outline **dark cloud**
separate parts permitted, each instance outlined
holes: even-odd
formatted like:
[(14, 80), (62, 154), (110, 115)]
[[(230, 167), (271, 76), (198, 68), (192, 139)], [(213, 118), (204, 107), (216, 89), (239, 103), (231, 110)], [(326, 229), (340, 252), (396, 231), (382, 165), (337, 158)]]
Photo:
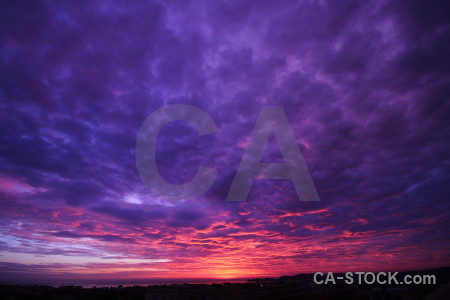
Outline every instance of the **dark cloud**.
[(109, 234), (103, 235), (93, 235), (79, 234), (67, 231), (59, 231), (61, 232), (56, 232), (52, 234), (57, 237), (70, 238), (89, 238), (96, 239), (107, 242), (129, 243), (135, 243), (135, 240), (132, 238), (121, 237), (121, 236)]
[(157, 219), (162, 219), (166, 217), (166, 213), (162, 210), (145, 210), (141, 208), (137, 207), (133, 208), (126, 208), (117, 206), (113, 203), (107, 203), (100, 205), (91, 207), (91, 211), (104, 214), (126, 221), (135, 222), (137, 223), (146, 221), (150, 221)]

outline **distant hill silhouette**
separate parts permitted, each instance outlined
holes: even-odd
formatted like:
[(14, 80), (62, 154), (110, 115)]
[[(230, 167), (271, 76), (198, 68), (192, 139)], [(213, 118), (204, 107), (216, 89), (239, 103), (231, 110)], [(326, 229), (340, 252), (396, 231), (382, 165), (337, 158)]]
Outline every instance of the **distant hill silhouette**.
[[(436, 275), (436, 284), (444, 284), (450, 281), (450, 267), (444, 267), (442, 268), (432, 269), (428, 269), (416, 271), (408, 271), (398, 272), (397, 278), (404, 278), (404, 276), (409, 275), (413, 276), (416, 275)], [(313, 279), (314, 273), (301, 273), (296, 275), (290, 276), (282, 276), (278, 278), (264, 278), (250, 279), (249, 282), (271, 282), (276, 281), (289, 282), (293, 281), (306, 284), (315, 284)], [(340, 276), (344, 277), (345, 273), (333, 273), (335, 277)], [(377, 271), (372, 273), (378, 273)]]

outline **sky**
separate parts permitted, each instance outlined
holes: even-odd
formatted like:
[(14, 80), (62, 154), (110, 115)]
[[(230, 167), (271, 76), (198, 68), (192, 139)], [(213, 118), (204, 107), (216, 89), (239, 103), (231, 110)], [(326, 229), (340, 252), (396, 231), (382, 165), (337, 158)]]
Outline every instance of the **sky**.
[[(399, 271), (450, 266), (450, 133), (450, 32), (449, 3), (444, 1), (323, 1), (0, 1), (0, 281), (148, 279), (250, 278), (334, 271)], [(267, 106), (282, 106), (321, 201), (300, 202), (290, 179), (255, 179), (246, 201), (225, 201), (261, 110)], [(171, 184), (188, 184), (201, 165), (217, 171), (217, 177), (205, 194), (189, 200), (173, 201), (151, 191), (141, 180), (136, 165), (136, 144), (139, 128), (154, 111), (175, 104), (188, 104), (203, 110), (215, 122), (216, 132), (200, 136), (193, 125), (185, 121), (171, 121), (161, 128), (156, 143), (156, 161), (161, 177)], [(268, 163), (284, 162), (277, 140), (271, 137), (265, 146), (263, 160)]]

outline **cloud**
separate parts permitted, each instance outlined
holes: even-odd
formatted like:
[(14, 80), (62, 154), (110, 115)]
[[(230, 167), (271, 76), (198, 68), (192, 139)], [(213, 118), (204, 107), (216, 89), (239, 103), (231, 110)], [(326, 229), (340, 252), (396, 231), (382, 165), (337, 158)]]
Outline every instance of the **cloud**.
[[(120, 261), (110, 262), (111, 276), (213, 277), (276, 276), (316, 270), (343, 271), (358, 268), (366, 270), (394, 270), (444, 266), (448, 262), (449, 178), (449, 79), (448, 75), (450, 26), (444, 1), (396, 3), (389, 1), (327, 1), (168, 2), (139, 1), (130, 5), (120, 1), (79, 3), (62, 2), (30, 3), (3, 2), (0, 6), (0, 196), (1, 250), (26, 255), (60, 255), (64, 257), (109, 257), (165, 260), (159, 267), (145, 265), (149, 272), (128, 270)], [(322, 202), (300, 202), (289, 180), (255, 179), (246, 202), (227, 202), (225, 199), (263, 106), (283, 106)], [(162, 106), (181, 103), (197, 106), (210, 115), (218, 128), (215, 134), (199, 136), (195, 128), (184, 121), (169, 122), (162, 128), (156, 142), (156, 160), (162, 177), (173, 184), (188, 183), (201, 165), (217, 171), (217, 179), (205, 195), (192, 200), (170, 201), (147, 190), (136, 169), (135, 152), (137, 132), (147, 116)], [(55, 264), (41, 265), (18, 257), (4, 262), (2, 279), (14, 273), (17, 279), (27, 273), (66, 274), (82, 277), (86, 267), (64, 265), (61, 256)], [(264, 153), (264, 161), (281, 160), (277, 141), (271, 140)], [(105, 277), (106, 265), (98, 265), (98, 273)]]

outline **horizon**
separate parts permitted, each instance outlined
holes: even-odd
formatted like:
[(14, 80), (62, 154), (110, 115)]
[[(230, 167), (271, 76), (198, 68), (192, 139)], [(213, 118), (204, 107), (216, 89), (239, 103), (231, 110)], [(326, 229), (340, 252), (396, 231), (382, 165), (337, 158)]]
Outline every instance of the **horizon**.
[(128, 3), (117, 1), (0, 3), (0, 281), (33, 278), (71, 280), (136, 279), (165, 281), (174, 278), (217, 280), (290, 276), (301, 272), (400, 271), (444, 268), (450, 265), (450, 138), (450, 73), (448, 2), (334, 1), (217, 1), (166, 2), (154, 0)]
[[(13, 280), (0, 282), (0, 285), (46, 285), (55, 287), (72, 286), (82, 286), (83, 288), (94, 287), (106, 287), (119, 286), (127, 287), (138, 286), (161, 285), (184, 284), (206, 284), (241, 283), (264, 282), (264, 280), (280, 280), (284, 277), (295, 277), (299, 275), (314, 275), (314, 273), (296, 273), (298, 274), (285, 275), (277, 277), (243, 278), (176, 278), (162, 279), (134, 278), (130, 279), (116, 278), (105, 278), (98, 280), (91, 279), (81, 280), (81, 279), (65, 281), (64, 279), (51, 278), (41, 281), (28, 278), (21, 278), (21, 281)], [(450, 266), (445, 266), (439, 268), (415, 270), (397, 270), (393, 272), (406, 273), (424, 272), (427, 271), (429, 276), (434, 271), (445, 269), (449, 272)], [(370, 270), (366, 272), (372, 272), (376, 273), (381, 272), (392, 272), (389, 270)], [(346, 272), (340, 272), (325, 270), (323, 273), (331, 272), (335, 274), (342, 274)]]

